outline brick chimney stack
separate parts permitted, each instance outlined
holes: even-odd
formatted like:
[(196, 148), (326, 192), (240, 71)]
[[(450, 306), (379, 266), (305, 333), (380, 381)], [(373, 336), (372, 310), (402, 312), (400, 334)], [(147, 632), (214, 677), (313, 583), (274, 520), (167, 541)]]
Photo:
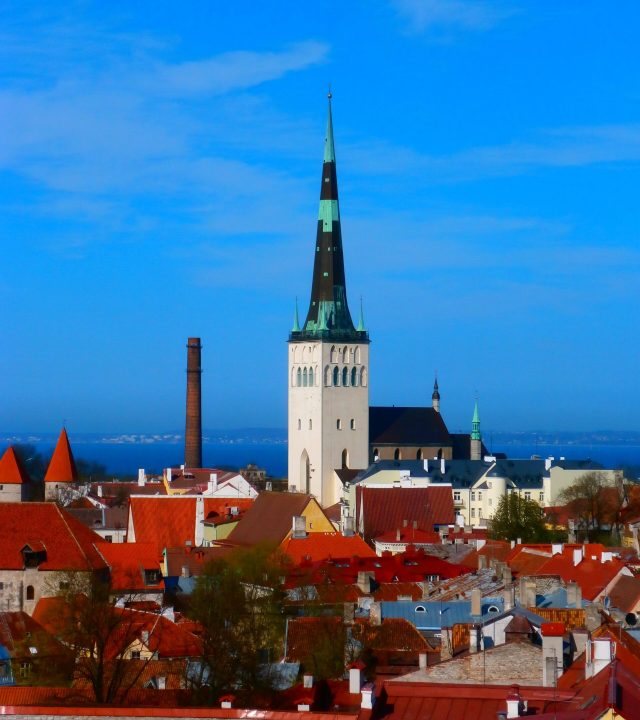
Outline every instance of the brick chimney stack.
[(187, 346), (187, 385), (186, 408), (185, 453), (185, 467), (190, 468), (202, 468), (202, 435), (201, 412), (201, 347), (200, 338), (189, 338)]

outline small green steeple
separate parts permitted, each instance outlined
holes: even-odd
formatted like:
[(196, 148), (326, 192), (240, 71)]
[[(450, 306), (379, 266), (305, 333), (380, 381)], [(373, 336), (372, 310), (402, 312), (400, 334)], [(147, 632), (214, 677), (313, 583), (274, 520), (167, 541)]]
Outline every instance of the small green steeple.
[(295, 303), (294, 318), (292, 331), (295, 332), (299, 332), (300, 330), (299, 320), (298, 309), (298, 305), (297, 298), (296, 296)]
[(472, 427), (471, 440), (481, 440), (480, 425), (480, 421), (478, 407), (478, 403), (476, 399), (472, 423)]
[(360, 299), (360, 310), (359, 319), (357, 327), (357, 331), (362, 332), (366, 331), (365, 330), (364, 317), (363, 311), (363, 307), (362, 296)]

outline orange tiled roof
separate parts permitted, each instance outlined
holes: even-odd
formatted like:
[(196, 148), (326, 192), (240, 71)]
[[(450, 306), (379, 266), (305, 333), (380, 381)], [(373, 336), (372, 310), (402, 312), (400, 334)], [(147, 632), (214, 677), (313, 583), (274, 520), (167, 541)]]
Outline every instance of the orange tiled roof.
[(108, 564), (111, 570), (111, 586), (113, 590), (121, 591), (163, 589), (164, 587), (161, 577), (156, 583), (149, 584), (145, 582), (145, 571), (157, 571), (160, 575), (160, 559), (155, 544), (138, 542), (132, 543), (116, 543), (102, 542), (97, 548)]
[(357, 556), (362, 557), (374, 557), (376, 554), (359, 535), (345, 536), (338, 532), (332, 533), (326, 533), (309, 533), (306, 538), (299, 539), (289, 538), (281, 545), (283, 553), (290, 557), (293, 562), (297, 564), (303, 561), (317, 561), (332, 558), (337, 558)]
[(621, 576), (617, 581), (609, 594), (611, 605), (626, 613), (634, 612), (640, 603), (640, 578), (628, 576)]
[(133, 523), (136, 542), (149, 542), (154, 544), (158, 552), (162, 553), (165, 548), (185, 546), (188, 541), (195, 546), (196, 516), (196, 505), (199, 500), (204, 505), (204, 519), (215, 513), (225, 515), (230, 507), (248, 508), (255, 501), (251, 499), (219, 498), (199, 498), (189, 495), (159, 496), (145, 496), (137, 497), (133, 495), (130, 499), (129, 513)]
[(0, 503), (0, 569), (9, 570), (22, 570), (24, 566), (22, 551), (25, 545), (38, 546), (46, 551), (46, 556), (37, 568), (41, 570), (89, 570), (106, 569), (107, 565), (96, 549), (96, 544), (104, 542), (102, 538), (53, 503)]
[(60, 483), (69, 483), (77, 481), (77, 470), (65, 427), (61, 432), (55, 449), (44, 478), (45, 482)]
[(27, 484), (29, 481), (29, 477), (15, 453), (12, 446), (8, 447), (0, 460), (0, 485), (5, 484)]

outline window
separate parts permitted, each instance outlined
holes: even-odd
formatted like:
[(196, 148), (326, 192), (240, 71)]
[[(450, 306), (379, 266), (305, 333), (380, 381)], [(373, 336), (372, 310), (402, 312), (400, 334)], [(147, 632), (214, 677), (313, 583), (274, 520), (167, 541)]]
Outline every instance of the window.
[(542, 502), (544, 501), (544, 492), (540, 492), (539, 495), (539, 501)]
[(426, 608), (424, 606), (420, 605), (419, 605), (415, 607), (415, 612), (426, 612)]
[(339, 369), (338, 367), (334, 367), (333, 372), (333, 385), (337, 387), (339, 384), (340, 376)]
[(113, 536), (111, 535), (106, 535), (104, 538), (106, 542), (108, 542), (112, 543), (113, 541)]
[(361, 364), (360, 348), (356, 347), (354, 354), (354, 363), (356, 364)]
[(342, 461), (342, 468), (344, 469), (348, 468), (349, 462), (348, 452), (345, 448), (342, 452), (341, 463)]
[(330, 362), (335, 364), (338, 360), (336, 347), (332, 346), (330, 353)]
[(347, 346), (344, 346), (342, 354), (342, 359), (343, 363), (348, 363), (349, 361), (349, 351)]
[(349, 373), (348, 368), (344, 367), (343, 369), (342, 376), (342, 383), (345, 387), (349, 385)]
[(356, 429), (356, 425), (355, 420), (353, 417), (350, 421), (350, 428), (351, 430), (355, 430)]
[(481, 501), (482, 499), (482, 492), (480, 491), (478, 491), (478, 500)]
[(417, 451), (416, 455), (416, 459), (418, 460), (422, 460), (423, 458), (423, 452), (421, 448)]
[(360, 386), (361, 386), (365, 387), (367, 383), (367, 379), (366, 370), (363, 366), (360, 371), (360, 383), (359, 381)]
[(313, 368), (309, 368), (309, 386), (312, 387), (314, 386), (314, 373)]
[(131, 654), (131, 659), (140, 659), (140, 651), (132, 651)]
[(460, 491), (454, 491), (453, 496), (454, 502), (460, 502), (461, 500), (461, 495)]
[(475, 518), (475, 508), (472, 508), (471, 511), (471, 517), (474, 518)]
[(297, 371), (297, 385), (299, 388), (302, 384), (302, 373), (301, 368), (298, 368)]
[(343, 429), (342, 428), (341, 419), (337, 419), (336, 424), (336, 428), (339, 430)]
[(476, 497), (476, 495), (474, 491), (472, 491), (471, 494), (471, 501), (475, 501)]
[(374, 448), (373, 454), (374, 462), (378, 461), (379, 457), (379, 450), (378, 448)]
[(401, 458), (401, 452), (399, 448), (396, 448), (394, 454), (394, 459), (396, 460), (400, 460)]
[(312, 419), (309, 419), (309, 430), (312, 430)]
[(298, 430), (301, 430), (301, 419), (298, 419)]
[(59, 585), (59, 589), (62, 590), (68, 590), (70, 586), (68, 581), (60, 581)]
[(330, 386), (331, 382), (331, 374), (330, 367), (326, 365), (324, 373), (324, 384), (326, 387)]
[(308, 373), (307, 368), (304, 368), (303, 373), (303, 386), (306, 387), (307, 387), (308, 383)]
[(526, 491), (524, 494), (525, 500), (531, 500), (531, 493), (530, 491)]
[(35, 596), (35, 593), (34, 588), (31, 584), (26, 587), (26, 599), (29, 600), (33, 600)]
[(351, 371), (351, 386), (355, 387), (357, 384), (357, 370), (354, 366)]

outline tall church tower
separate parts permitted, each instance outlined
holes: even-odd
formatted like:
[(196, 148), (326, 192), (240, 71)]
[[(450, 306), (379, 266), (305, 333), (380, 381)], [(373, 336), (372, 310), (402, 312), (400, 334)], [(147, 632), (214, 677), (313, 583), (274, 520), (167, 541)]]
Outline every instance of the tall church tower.
[(289, 489), (313, 494), (324, 507), (337, 503), (342, 497), (342, 483), (335, 470), (368, 467), (369, 401), (368, 393), (369, 339), (361, 313), (357, 329), (353, 323), (347, 301), (331, 109), (331, 93), (329, 102), (310, 304), (304, 325), (300, 327), (296, 310), (288, 344), (288, 477)]

